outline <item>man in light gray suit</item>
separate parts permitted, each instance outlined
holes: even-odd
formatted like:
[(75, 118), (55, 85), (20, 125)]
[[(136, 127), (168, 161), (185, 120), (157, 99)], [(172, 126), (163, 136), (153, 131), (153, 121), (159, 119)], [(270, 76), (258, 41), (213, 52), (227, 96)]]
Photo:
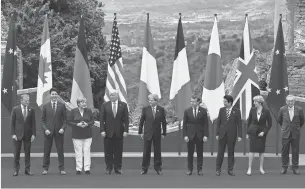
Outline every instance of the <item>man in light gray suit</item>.
[(300, 132), (302, 125), (303, 127), (304, 122), (304, 118), (303, 109), (294, 105), (295, 101), (295, 97), (289, 94), (286, 98), (286, 106), (281, 107), (279, 113), (278, 117), (278, 121), (281, 126), (282, 134), (282, 167), (281, 174), (286, 174), (287, 172), (289, 160), (289, 155), (290, 145), (292, 149), (292, 169), (294, 174), (298, 175), (301, 173), (298, 171), (299, 163), (299, 152)]

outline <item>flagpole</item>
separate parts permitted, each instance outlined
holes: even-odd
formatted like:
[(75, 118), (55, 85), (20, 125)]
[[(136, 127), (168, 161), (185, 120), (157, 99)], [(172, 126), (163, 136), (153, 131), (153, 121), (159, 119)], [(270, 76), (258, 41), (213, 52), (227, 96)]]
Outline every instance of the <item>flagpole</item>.
[[(181, 137), (183, 138), (183, 136), (181, 136), (181, 124), (182, 126), (183, 122), (181, 121), (177, 122), (179, 123), (178, 138), (178, 155), (180, 156), (181, 155), (182, 147)], [(179, 19), (181, 19), (181, 15), (183, 14), (179, 13)]]

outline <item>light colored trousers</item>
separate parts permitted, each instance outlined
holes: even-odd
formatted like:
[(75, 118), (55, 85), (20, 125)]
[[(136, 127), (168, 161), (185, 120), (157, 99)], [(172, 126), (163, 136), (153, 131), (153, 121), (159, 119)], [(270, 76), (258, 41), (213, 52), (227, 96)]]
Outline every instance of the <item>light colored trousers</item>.
[[(74, 147), (75, 152), (76, 168), (77, 171), (82, 171), (83, 165), (84, 164), (84, 169), (86, 171), (90, 171), (91, 163), (91, 148), (92, 138), (88, 138), (86, 139), (72, 139)], [(84, 158), (84, 162), (83, 164), (83, 156)]]

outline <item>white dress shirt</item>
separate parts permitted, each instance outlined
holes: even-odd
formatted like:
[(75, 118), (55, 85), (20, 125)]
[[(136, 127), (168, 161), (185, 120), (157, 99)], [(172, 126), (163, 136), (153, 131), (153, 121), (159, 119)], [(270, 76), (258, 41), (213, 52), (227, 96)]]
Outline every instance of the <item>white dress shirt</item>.
[[(193, 109), (193, 113), (194, 117), (197, 117), (199, 109), (198, 105), (195, 109), (194, 107)], [(196, 108), (196, 113), (195, 115), (195, 110)]]
[(294, 106), (291, 108), (288, 107), (289, 115), (291, 122), (293, 120), (294, 114)]
[(112, 111), (114, 107), (114, 103), (116, 106), (116, 112), (117, 114), (118, 104), (118, 100), (114, 101), (116, 102), (111, 102), (112, 104)]

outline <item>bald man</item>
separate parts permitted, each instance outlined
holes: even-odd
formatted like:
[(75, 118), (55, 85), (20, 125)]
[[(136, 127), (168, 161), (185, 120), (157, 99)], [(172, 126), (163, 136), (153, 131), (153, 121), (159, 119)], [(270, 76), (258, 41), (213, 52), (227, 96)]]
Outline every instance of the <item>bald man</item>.
[(289, 160), (289, 153), (290, 147), (291, 145), (292, 157), (292, 169), (294, 174), (298, 175), (301, 173), (298, 171), (299, 163), (299, 154), (300, 132), (302, 125), (303, 127), (304, 121), (304, 115), (303, 110), (301, 107), (295, 106), (295, 97), (289, 94), (286, 98), (286, 106), (281, 107), (279, 113), (278, 117), (278, 121), (281, 127), (282, 135), (282, 154), (281, 152), (282, 160), (282, 169), (280, 173), (282, 174), (286, 174), (287, 172)]
[(101, 135), (104, 139), (104, 148), (106, 168), (106, 175), (110, 175), (114, 167), (115, 174), (122, 174), (122, 162), (123, 142), (123, 138), (127, 136), (128, 131), (129, 127), (129, 117), (128, 108), (126, 103), (119, 100), (119, 92), (116, 90), (111, 92), (109, 97), (110, 101), (104, 103), (101, 108), (100, 113), (100, 129)]

